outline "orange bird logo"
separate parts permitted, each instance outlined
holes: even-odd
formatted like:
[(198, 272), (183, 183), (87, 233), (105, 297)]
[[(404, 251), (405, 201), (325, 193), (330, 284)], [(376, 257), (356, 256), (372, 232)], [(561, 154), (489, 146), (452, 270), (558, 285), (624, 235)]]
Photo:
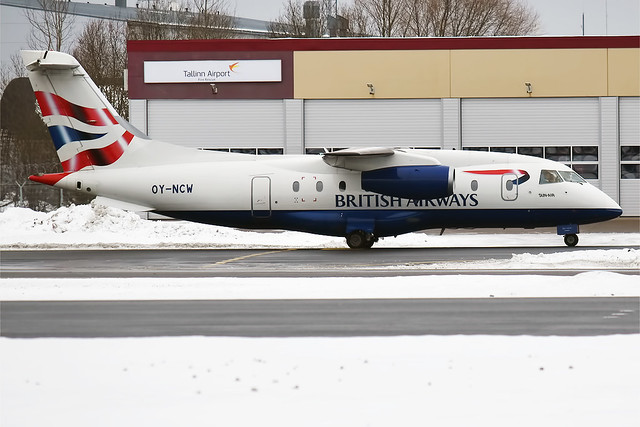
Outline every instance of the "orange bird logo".
[(239, 62), (236, 62), (230, 65), (229, 66), (230, 71), (235, 72), (236, 72), (235, 69), (238, 66)]

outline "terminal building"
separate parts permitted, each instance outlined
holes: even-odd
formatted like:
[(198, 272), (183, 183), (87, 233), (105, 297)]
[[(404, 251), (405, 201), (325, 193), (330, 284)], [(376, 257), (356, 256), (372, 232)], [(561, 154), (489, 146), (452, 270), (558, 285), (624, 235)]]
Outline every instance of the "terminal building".
[(625, 216), (640, 216), (640, 36), (534, 37), (364, 39), (236, 39), (216, 40), (130, 41), (128, 45), (128, 86), (130, 102), (130, 122), (151, 137), (189, 147), (257, 154), (311, 154), (351, 147), (380, 146), (510, 152), (548, 158), (567, 164), (622, 205)]

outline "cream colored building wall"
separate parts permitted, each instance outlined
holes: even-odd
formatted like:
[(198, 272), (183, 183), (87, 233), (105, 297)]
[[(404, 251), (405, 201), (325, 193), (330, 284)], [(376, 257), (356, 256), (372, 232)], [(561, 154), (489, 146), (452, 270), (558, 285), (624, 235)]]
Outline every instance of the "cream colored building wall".
[[(456, 50), (451, 52), (452, 76), (452, 97), (457, 98), (502, 97), (564, 97), (607, 96), (607, 49), (527, 49), (525, 50)], [(524, 82), (531, 82), (532, 93), (528, 94)]]
[(609, 70), (608, 75), (609, 91), (608, 96), (640, 96), (640, 49), (608, 49), (608, 64)]
[[(352, 99), (381, 98), (450, 98), (450, 83), (449, 50), (441, 50), (421, 51), (417, 50), (405, 51), (385, 50), (387, 51), (302, 51), (294, 52), (294, 97), (306, 99), (335, 99), (348, 98)], [(374, 84), (375, 95), (370, 95), (367, 83)]]
[[(294, 97), (300, 99), (434, 98), (532, 97), (640, 96), (640, 49), (603, 49), (526, 49), (492, 50), (322, 51), (294, 51)], [(374, 84), (375, 95), (369, 94), (367, 83)], [(531, 82), (532, 93), (528, 95), (525, 82)]]

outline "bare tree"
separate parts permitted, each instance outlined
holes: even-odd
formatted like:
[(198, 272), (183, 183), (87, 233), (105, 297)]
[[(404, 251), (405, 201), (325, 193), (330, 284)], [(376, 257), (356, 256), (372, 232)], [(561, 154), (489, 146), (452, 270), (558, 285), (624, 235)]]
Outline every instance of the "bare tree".
[(300, 38), (307, 37), (306, 21), (303, 15), (303, 5), (301, 0), (287, 0), (284, 4), (284, 9), (278, 18), (269, 24), (270, 37), (289, 37)]
[(136, 19), (127, 21), (127, 38), (131, 40), (171, 40), (184, 38), (182, 31), (188, 20), (188, 6), (179, 3), (176, 7), (167, 0), (148, 0), (143, 5), (139, 6), (136, 12)]
[(105, 21), (95, 20), (89, 22), (84, 28), (80, 38), (82, 42), (74, 49), (73, 54), (120, 115), (126, 119), (128, 115), (128, 97), (124, 87), (124, 70), (127, 66), (126, 35), (125, 24), (115, 21)]
[(188, 37), (192, 39), (229, 38), (233, 37), (234, 20), (229, 14), (227, 4), (225, 0), (192, 0), (193, 12), (189, 20)]
[(0, 178), (1, 190), (0, 199), (13, 199), (15, 203), (19, 201), (19, 193), (23, 193), (23, 205), (42, 210), (46, 204), (57, 204), (60, 199), (59, 193), (47, 191), (41, 191), (29, 185), (28, 176), (41, 172), (55, 172), (61, 170), (60, 164), (46, 127), (37, 112), (35, 96), (29, 81), (26, 77), (21, 77), (12, 80), (7, 86), (0, 101)]
[(18, 52), (14, 52), (10, 57), (8, 62), (3, 62), (0, 66), (0, 96), (3, 94), (5, 89), (12, 80), (16, 78), (22, 77), (26, 77), (26, 69), (23, 64), (22, 58)]
[(406, 6), (405, 0), (354, 0), (354, 8), (361, 9), (370, 20), (374, 34), (383, 37), (403, 36), (402, 30)]
[[(430, 36), (445, 37), (522, 35), (534, 33), (538, 27), (538, 18), (535, 12), (524, 4), (522, 0), (355, 0), (351, 6), (343, 7), (339, 13), (348, 21), (349, 30), (345, 35), (352, 36), (407, 37), (426, 37)], [(284, 11), (272, 26), (272, 36), (303, 37), (308, 36), (302, 11), (302, 0), (287, 0), (284, 5)]]
[(169, 2), (168, 0), (155, 0), (146, 2), (146, 7), (138, 7), (136, 19), (128, 21), (127, 37), (131, 40), (163, 40), (186, 39), (232, 38), (234, 34), (234, 20), (229, 11), (226, 0), (192, 0), (182, 3)]
[(403, 26), (403, 35), (406, 36), (425, 37), (430, 35), (430, 26), (428, 4), (428, 0), (405, 0), (405, 6), (406, 5), (403, 18), (404, 25)]
[(311, 1), (299, 0), (285, 0), (282, 11), (278, 18), (269, 25), (270, 32), (269, 36), (273, 38), (282, 37), (307, 38), (314, 38), (328, 35), (335, 36), (355, 36), (349, 27), (350, 15), (355, 9), (351, 7), (343, 7), (337, 15), (333, 9), (330, 1), (322, 0)]
[(340, 10), (340, 14), (345, 20), (347, 24), (347, 30), (345, 36), (352, 37), (367, 37), (372, 35), (373, 33), (371, 21), (361, 8), (354, 5), (350, 5), (348, 6), (342, 6)]
[(41, 9), (25, 9), (25, 15), (31, 26), (31, 31), (29, 35), (28, 42), (29, 47), (33, 49), (42, 49), (62, 51), (67, 48), (71, 44), (72, 28), (75, 21), (75, 17), (68, 13), (69, 1), (53, 0), (37, 0)]
[(535, 13), (517, 0), (425, 0), (428, 5), (428, 13), (430, 24), (431, 35), (442, 37), (477, 36), (522, 35), (534, 33), (538, 26), (538, 18)]

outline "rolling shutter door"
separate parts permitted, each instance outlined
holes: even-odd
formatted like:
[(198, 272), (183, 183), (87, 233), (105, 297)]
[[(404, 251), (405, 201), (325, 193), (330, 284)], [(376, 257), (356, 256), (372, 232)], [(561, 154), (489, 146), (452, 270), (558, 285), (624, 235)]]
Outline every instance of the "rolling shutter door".
[(202, 100), (149, 100), (148, 105), (148, 133), (150, 137), (184, 146), (200, 148), (214, 148), (218, 147), (233, 148), (259, 147), (278, 148), (284, 146), (284, 110), (282, 100), (220, 100), (216, 101)]
[[(619, 99), (620, 135), (620, 146), (636, 146), (640, 145), (640, 98), (636, 97), (625, 97)], [(625, 216), (640, 216), (640, 179), (620, 179), (620, 205), (622, 208)], [(640, 163), (640, 160), (631, 160), (625, 161), (621, 159), (624, 163), (633, 164)]]
[(442, 147), (442, 102), (438, 99), (373, 99), (371, 100), (306, 100), (304, 105), (305, 139), (305, 146), (315, 148), (328, 147), (339, 148), (374, 146), (399, 147)]
[(598, 98), (522, 98), (506, 99), (462, 99), (462, 147), (523, 146), (538, 146), (599, 145), (599, 133), (600, 115)]

